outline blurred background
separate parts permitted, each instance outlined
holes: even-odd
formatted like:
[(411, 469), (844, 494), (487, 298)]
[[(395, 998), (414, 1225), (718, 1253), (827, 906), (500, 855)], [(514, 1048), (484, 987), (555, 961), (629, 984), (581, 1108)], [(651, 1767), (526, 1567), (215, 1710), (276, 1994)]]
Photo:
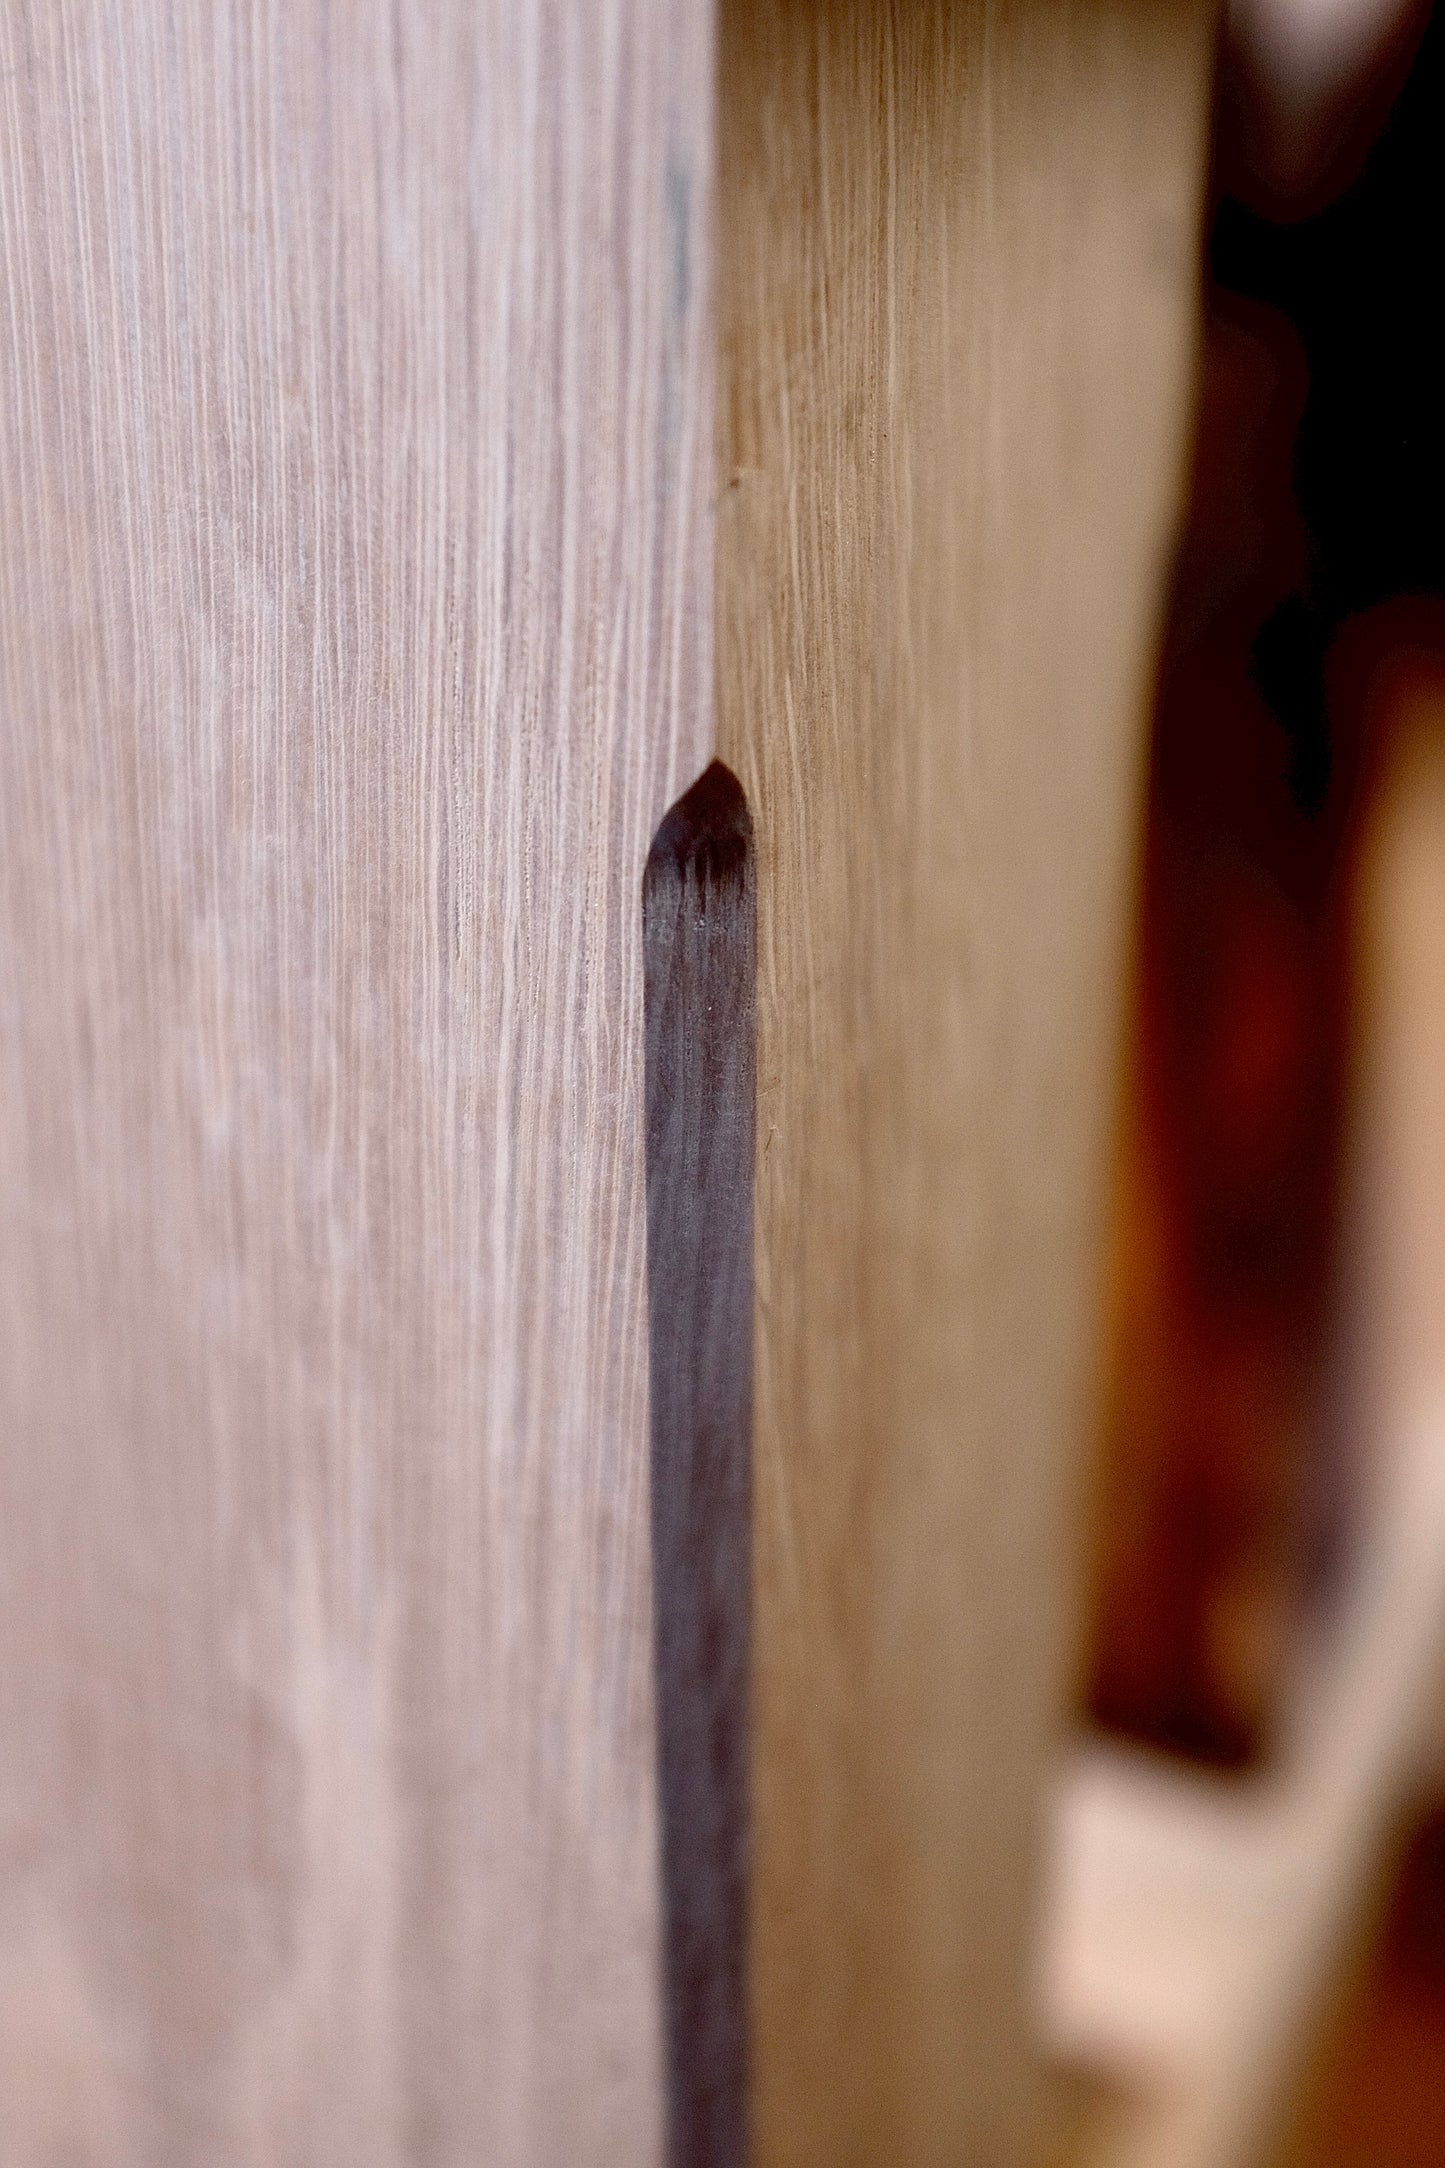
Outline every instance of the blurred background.
[(1060, 2060), (1090, 2081), (1102, 2155), (1176, 2162), (1420, 2168), (1445, 2161), (1445, 318), (1445, 16), (1383, 0), (1251, 0), (1231, 16), (1219, 55), (1196, 436), (1158, 674), (1107, 1276), (1103, 1424), (1094, 1477), (1082, 1742), (1064, 1780), (1045, 1998)]

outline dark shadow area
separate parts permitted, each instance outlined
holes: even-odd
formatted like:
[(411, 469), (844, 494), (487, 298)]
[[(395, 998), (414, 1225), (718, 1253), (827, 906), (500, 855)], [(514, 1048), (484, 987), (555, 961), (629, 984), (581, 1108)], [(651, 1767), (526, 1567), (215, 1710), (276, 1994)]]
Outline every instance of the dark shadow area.
[(1390, 754), (1391, 702), (1379, 696), (1382, 672), (1445, 649), (1445, 18), (1402, 27), (1296, 213), (1262, 176), (1258, 131), (1233, 58), (1221, 60), (1205, 296), (1205, 346), (1193, 468), (1162, 652), (1143, 851), (1135, 1013), (1115, 1228), (1107, 1430), (1097, 1520), (1095, 1649), (1088, 1706), (1104, 1727), (1171, 1752), (1232, 1768), (1267, 1759), (1279, 1694), (1301, 1629), (1347, 1567), (1352, 1503), (1348, 1453), (1342, 1448), (1336, 1288), (1355, 1000), (1352, 959), (1360, 839)]

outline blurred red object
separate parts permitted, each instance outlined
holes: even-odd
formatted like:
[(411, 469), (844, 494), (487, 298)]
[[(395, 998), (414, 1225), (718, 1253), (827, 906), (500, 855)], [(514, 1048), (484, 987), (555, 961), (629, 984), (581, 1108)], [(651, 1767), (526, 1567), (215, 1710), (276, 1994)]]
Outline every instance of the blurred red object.
[(1341, 1112), (1352, 749), (1338, 730), (1323, 803), (1310, 803), (1292, 770), (1292, 746), (1254, 682), (1258, 631), (1302, 577), (1304, 545), (1290, 483), (1290, 458), (1305, 388), (1304, 360), (1282, 315), (1215, 296), (1209, 321), (1189, 521), (1179, 555), (1162, 666), (1147, 808), (1133, 1073), (1123, 1139), (1106, 1457), (1098, 1550), (1099, 1628), (1091, 1707), (1104, 1724), (1213, 1762), (1240, 1763), (1258, 1752), (1306, 1557), (1301, 1442), (1311, 1423), (1329, 1280)]

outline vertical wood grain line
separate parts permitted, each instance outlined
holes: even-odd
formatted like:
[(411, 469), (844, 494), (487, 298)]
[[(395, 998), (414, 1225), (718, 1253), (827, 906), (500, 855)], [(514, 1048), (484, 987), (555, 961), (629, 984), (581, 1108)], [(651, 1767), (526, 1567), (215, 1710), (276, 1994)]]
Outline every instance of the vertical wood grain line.
[(656, 1691), (663, 1900), (669, 2168), (740, 2168), (746, 2157), (746, 2042), (748, 1783), (755, 1039), (755, 888), (751, 821), (742, 790), (728, 768), (716, 761), (664, 818), (648, 857), (643, 888), (649, 1318)]

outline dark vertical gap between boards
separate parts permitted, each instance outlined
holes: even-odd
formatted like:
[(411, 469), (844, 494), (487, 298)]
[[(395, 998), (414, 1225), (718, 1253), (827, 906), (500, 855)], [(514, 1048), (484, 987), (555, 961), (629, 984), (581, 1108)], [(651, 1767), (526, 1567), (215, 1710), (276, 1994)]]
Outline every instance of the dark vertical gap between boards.
[(747, 1899), (748, 1895), (756, 908), (752, 827), (743, 790), (729, 769), (716, 761), (665, 816), (651, 847), (643, 881), (652, 1538), (663, 1928), (663, 1977), (669, 2168), (744, 2168), (747, 2156)]

